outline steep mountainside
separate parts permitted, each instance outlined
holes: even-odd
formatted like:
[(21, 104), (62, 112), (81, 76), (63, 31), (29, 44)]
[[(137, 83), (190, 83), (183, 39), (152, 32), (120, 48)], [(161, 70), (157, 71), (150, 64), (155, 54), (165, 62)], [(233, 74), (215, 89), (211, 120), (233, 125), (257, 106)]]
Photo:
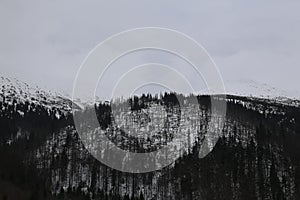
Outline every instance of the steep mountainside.
[[(288, 98), (285, 102), (253, 97), (244, 97), (228, 95), (226, 99), (227, 107), (227, 113), (224, 126), (220, 129), (222, 133), (214, 149), (204, 158), (200, 158), (202, 139), (208, 131), (213, 132), (220, 128), (217, 119), (211, 115), (209, 96), (197, 96), (201, 110), (197, 113), (189, 104), (189, 97), (185, 97), (188, 115), (187, 119), (178, 119), (176, 113), (181, 111), (173, 94), (165, 94), (159, 99), (150, 95), (134, 98), (128, 101), (131, 105), (131, 110), (125, 111), (120, 108), (120, 115), (116, 116), (111, 113), (111, 105), (104, 103), (100, 103), (95, 106), (102, 133), (106, 134), (119, 147), (132, 151), (144, 151), (149, 145), (157, 144), (157, 148), (172, 140), (172, 128), (178, 129), (183, 134), (188, 134), (188, 147), (179, 159), (171, 165), (161, 170), (149, 173), (139, 174), (124, 173), (112, 169), (102, 164), (90, 155), (82, 143), (75, 129), (71, 112), (71, 102), (59, 95), (42, 91), (38, 88), (33, 88), (21, 82), (2, 78), (2, 88), (0, 106), (0, 156), (2, 161), (0, 167), (0, 198), (7, 199), (151, 199), (274, 199), (300, 199), (300, 148), (298, 144), (300, 140), (300, 110), (297, 103), (291, 103)], [(155, 121), (155, 117), (166, 117), (171, 124), (179, 120), (180, 129), (174, 126), (168, 125), (164, 128), (165, 132), (158, 133), (152, 132), (158, 137), (144, 139), (140, 137), (136, 139), (125, 134), (114, 124), (116, 119), (124, 123), (129, 115), (138, 120), (139, 125), (135, 129), (146, 130), (151, 130), (151, 120)], [(153, 108), (153, 103), (163, 105), (155, 107), (157, 115), (149, 117), (148, 111)], [(214, 128), (208, 128), (208, 122), (214, 122)], [(191, 127), (185, 126), (186, 120), (190, 121)], [(196, 134), (191, 134), (191, 130), (197, 130)], [(167, 109), (167, 115), (160, 109)]]
[(26, 83), (19, 80), (15, 78), (9, 78), (0, 76), (0, 84), (1, 88), (0, 94), (2, 98), (0, 100), (9, 104), (13, 104), (13, 101), (16, 101), (16, 103), (23, 103), (27, 102), (42, 106), (46, 108), (51, 109), (55, 108), (61, 111), (70, 112), (72, 104), (71, 100), (70, 100), (55, 92), (47, 91), (43, 90), (37, 86), (31, 86)]

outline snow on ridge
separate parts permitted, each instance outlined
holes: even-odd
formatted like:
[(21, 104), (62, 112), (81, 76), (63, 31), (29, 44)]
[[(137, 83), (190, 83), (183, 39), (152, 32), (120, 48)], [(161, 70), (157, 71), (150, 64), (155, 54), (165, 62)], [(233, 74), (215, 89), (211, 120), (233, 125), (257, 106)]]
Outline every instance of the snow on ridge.
[(279, 89), (265, 83), (259, 83), (252, 80), (239, 80), (237, 81), (226, 81), (225, 83), (226, 93), (235, 95), (253, 97), (264, 98), (277, 100), (283, 99), (287, 99), (300, 100), (300, 94), (297, 92), (295, 92), (284, 90)]
[(293, 91), (282, 90), (269, 85), (265, 83), (258, 83), (252, 80), (240, 80), (236, 81), (227, 81), (225, 82), (226, 94), (234, 95), (239, 96), (243, 96), (251, 98), (259, 98), (267, 100), (271, 102), (273, 102), (287, 105), (292, 106), (300, 107), (300, 93)]
[[(4, 96), (6, 102), (12, 102), (15, 98), (15, 100), (23, 102), (27, 101), (33, 103), (45, 106), (49, 108), (54, 107), (62, 110), (63, 111), (72, 111), (72, 100), (57, 92), (52, 91), (48, 90), (44, 90), (37, 86), (30, 85), (25, 82), (19, 80), (15, 78), (0, 76), (0, 101), (3, 101)], [(281, 103), (298, 106), (300, 106), (300, 94), (296, 92), (290, 92), (278, 89), (267, 84), (261, 84), (251, 80), (240, 80), (236, 81), (224, 81), (225, 90), (225, 94), (241, 96), (267, 99)], [(95, 100), (88, 102), (89, 106), (94, 104)], [(80, 110), (80, 101), (76, 102)], [(201, 91), (201, 94), (206, 94), (206, 91)], [(207, 94), (213, 94), (208, 92)], [(98, 100), (96, 97), (96, 103)]]
[(56, 108), (62, 111), (70, 111), (72, 106), (72, 102), (59, 93), (52, 91), (48, 91), (44, 90), (37, 86), (30, 85), (25, 82), (19, 80), (15, 78), (0, 76), (0, 101), (4, 101), (10, 103), (14, 101), (21, 102), (27, 102), (35, 104), (44, 106), (48, 108)]

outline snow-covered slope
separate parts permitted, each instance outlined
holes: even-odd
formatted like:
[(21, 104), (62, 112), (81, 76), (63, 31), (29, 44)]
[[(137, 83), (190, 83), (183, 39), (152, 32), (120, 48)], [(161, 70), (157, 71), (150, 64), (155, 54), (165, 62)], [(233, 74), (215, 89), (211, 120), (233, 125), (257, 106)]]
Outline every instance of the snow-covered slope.
[(285, 105), (300, 106), (300, 95), (298, 92), (294, 91), (285, 91), (274, 87), (264, 83), (258, 83), (254, 81), (250, 80), (239, 80), (237, 81), (225, 81), (224, 85), (225, 83), (226, 94), (234, 95), (239, 96), (243, 96), (252, 98), (256, 98), (265, 99), (274, 102), (285, 104)]
[[(26, 102), (37, 104), (49, 108), (56, 108), (62, 111), (71, 111), (72, 107), (72, 101), (68, 98), (56, 92), (44, 90), (37, 86), (33, 86), (26, 83), (15, 78), (0, 76), (0, 102), (4, 101), (8, 103), (13, 103), (14, 100), (18, 102)], [(267, 100), (288, 105), (296, 106), (300, 106), (300, 94), (296, 92), (290, 92), (281, 90), (271, 86), (267, 84), (261, 84), (254, 81), (248, 80), (239, 80), (237, 81), (226, 81), (224, 82), (226, 94), (239, 96), (243, 96), (251, 98), (258, 98)], [(207, 92), (202, 92), (203, 95)]]
[(32, 103), (43, 106), (49, 108), (56, 108), (62, 111), (71, 111), (72, 105), (72, 101), (64, 97), (56, 92), (50, 91), (46, 91), (42, 89), (37, 86), (32, 86), (26, 83), (15, 78), (11, 78), (0, 76), (0, 102), (6, 101), (4, 102), (11, 104), (15, 101), (18, 102), (27, 102)]
[(254, 97), (267, 98), (275, 99), (280, 97), (284, 97), (292, 99), (300, 99), (300, 94), (296, 92), (286, 91), (277, 88), (272, 86), (265, 83), (260, 83), (250, 80), (240, 80), (236, 81), (225, 81), (225, 86), (226, 92), (233, 95)]

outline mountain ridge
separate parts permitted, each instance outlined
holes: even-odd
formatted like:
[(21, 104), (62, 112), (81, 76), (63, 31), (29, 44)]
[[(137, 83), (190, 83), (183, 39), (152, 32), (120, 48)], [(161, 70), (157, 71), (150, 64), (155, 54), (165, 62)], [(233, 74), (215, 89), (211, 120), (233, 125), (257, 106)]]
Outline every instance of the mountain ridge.
[[(50, 90), (45, 90), (35, 85), (31, 85), (23, 81), (13, 77), (4, 76), (0, 76), (0, 94), (2, 97), (1, 102), (5, 96), (9, 103), (12, 99), (17, 99), (23, 102), (27, 101), (33, 103), (49, 107), (53, 106), (64, 111), (72, 111), (72, 103), (75, 108), (80, 109), (87, 105), (93, 105), (95, 102), (91, 101), (86, 104), (83, 104), (82, 106), (74, 104), (75, 102), (70, 98), (56, 91)], [(268, 101), (275, 103), (279, 103), (287, 105), (295, 106), (300, 107), (300, 95), (296, 94), (292, 95), (289, 93), (266, 84), (261, 84), (254, 81), (248, 80), (242, 80), (233, 82), (227, 81), (225, 85), (226, 91), (223, 95), (234, 96), (239, 96), (251, 98), (255, 98)], [(211, 93), (204, 92), (197, 95), (210, 95)], [(98, 100), (100, 99), (96, 97), (96, 104)], [(212, 95), (219, 95), (217, 94), (211, 94)]]

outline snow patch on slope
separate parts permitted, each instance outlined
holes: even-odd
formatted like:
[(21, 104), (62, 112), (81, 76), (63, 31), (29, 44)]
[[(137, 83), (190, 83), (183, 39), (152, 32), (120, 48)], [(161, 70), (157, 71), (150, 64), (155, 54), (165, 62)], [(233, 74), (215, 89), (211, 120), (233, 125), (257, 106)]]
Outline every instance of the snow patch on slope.
[(245, 96), (265, 98), (269, 98), (273, 99), (275, 98), (284, 97), (292, 99), (300, 99), (300, 94), (296, 92), (287, 91), (276, 88), (265, 83), (260, 83), (250, 80), (239, 80), (237, 81), (226, 81), (225, 84), (226, 91), (227, 93), (241, 96)]
[(300, 95), (298, 92), (294, 91), (288, 91), (279, 89), (269, 85), (265, 83), (258, 83), (254, 81), (250, 80), (240, 80), (236, 81), (226, 81), (225, 84), (226, 93), (228, 94), (240, 96), (254, 97), (261, 98), (269, 99), (274, 101), (291, 105), (299, 105)]
[(60, 94), (52, 91), (46, 91), (42, 89), (37, 86), (32, 86), (26, 83), (15, 78), (7, 77), (0, 76), (0, 102), (5, 102), (11, 105), (14, 101), (19, 102), (27, 102), (32, 103), (43, 106), (49, 108), (56, 108), (62, 111), (70, 111), (72, 107), (72, 101), (64, 97)]

